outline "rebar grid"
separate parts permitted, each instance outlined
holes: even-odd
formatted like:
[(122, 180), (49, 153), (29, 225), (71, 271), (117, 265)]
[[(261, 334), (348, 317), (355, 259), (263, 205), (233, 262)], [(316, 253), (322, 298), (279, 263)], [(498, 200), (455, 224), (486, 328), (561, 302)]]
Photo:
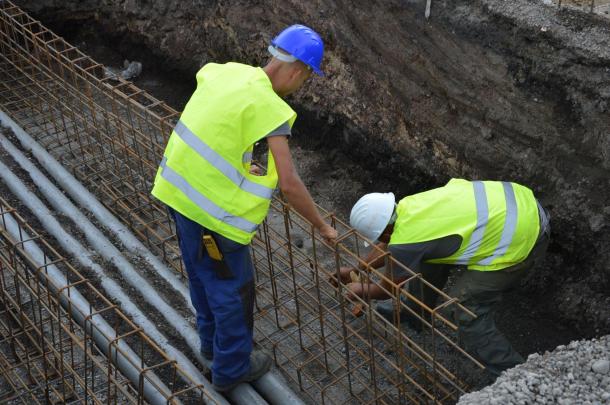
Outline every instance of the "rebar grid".
[(102, 202), (130, 225), (134, 233), (163, 255), (183, 275), (180, 258), (174, 245), (166, 249), (166, 235), (172, 235), (166, 211), (158, 204), (151, 204), (149, 193), (150, 179), (154, 174), (167, 137), (179, 114), (130, 83), (112, 76), (106, 76), (104, 68), (52, 33), (9, 1), (0, 1), (1, 13), (0, 27), (2, 58), (0, 64), (4, 76), (0, 88), (0, 100), (6, 108), (25, 129), (49, 150), (89, 188), (97, 194), (104, 196)]
[[(196, 384), (151, 339), (50, 246), (44, 238), (35, 232), (19, 214), (4, 199), (0, 199), (0, 375), (7, 383), (7, 391), (0, 394), (0, 401), (13, 401), (55, 403), (142, 403), (144, 399), (142, 389), (145, 381), (158, 385), (150, 375), (154, 374), (171, 390), (164, 396), (169, 403), (214, 403), (203, 386)], [(127, 343), (141, 359), (139, 364), (131, 363), (139, 372), (139, 382), (135, 384), (126, 379), (110, 360), (119, 354), (126, 354), (119, 341)], [(74, 288), (89, 301), (91, 315), (80, 312), (86, 325), (79, 325), (65, 308), (69, 307), (74, 312), (80, 306), (71, 303)], [(110, 344), (108, 348), (97, 347), (92, 336), (94, 332), (105, 333), (91, 320), (102, 318), (117, 332), (115, 337), (105, 335)], [(61, 287), (49, 274), (49, 266), (61, 269), (68, 283)], [(28, 251), (34, 244), (44, 252), (44, 262), (40, 263)], [(18, 231), (9, 231), (7, 215), (18, 223)], [(60, 303), (60, 297), (68, 300), (68, 305)]]
[[(276, 362), (299, 387), (316, 403), (350, 403), (356, 398), (358, 403), (390, 404), (408, 402), (452, 402), (466, 389), (456, 375), (455, 370), (449, 370), (443, 366), (442, 356), (457, 355), (479, 364), (455, 343), (456, 326), (441, 311), (453, 310), (469, 312), (456, 301), (438, 290), (390, 256), (386, 255), (386, 268), (402, 269), (412, 275), (400, 286), (393, 283), (393, 305), (398, 309), (409, 312), (425, 324), (426, 333), (412, 334), (397, 318), (390, 322), (375, 311), (372, 301), (360, 299), (355, 302), (347, 301), (344, 286), (337, 287), (330, 279), (337, 279), (340, 266), (357, 268), (358, 264), (366, 265), (366, 270), (360, 272), (362, 282), (380, 282), (386, 275), (383, 269), (373, 269), (359, 258), (357, 246), (362, 245), (362, 237), (336, 218), (332, 219), (342, 238), (335, 248), (317, 238), (311, 224), (278, 199), (273, 202), (270, 216), (263, 225), (259, 237), (254, 240), (253, 258), (257, 272), (257, 318), (255, 325), (257, 340), (273, 350)], [(432, 288), (441, 295), (441, 302), (436, 308), (429, 308), (417, 300), (419, 311), (413, 311), (398, 296), (418, 300), (400, 287), (415, 280)], [(299, 239), (306, 235), (312, 243), (310, 255), (293, 244), (293, 234)], [(352, 307), (360, 305), (365, 316), (357, 317), (352, 314)]]
[(590, 13), (593, 13), (595, 9), (596, 4), (596, 0), (584, 0), (580, 1), (568, 0), (556, 0), (558, 7), (558, 8), (567, 7), (567, 4), (573, 4), (574, 6), (579, 5), (582, 7), (586, 6), (588, 2), (588, 9)]
[[(424, 323), (424, 332), (416, 334), (402, 326), (398, 318), (390, 322), (378, 314), (369, 300), (358, 300), (365, 316), (355, 317), (350, 313), (354, 304), (345, 299), (345, 286), (334, 286), (329, 280), (343, 266), (367, 265), (358, 258), (362, 238), (332, 214), (320, 209), (342, 235), (337, 246), (329, 246), (322, 241), (309, 224), (279, 198), (274, 198), (269, 215), (253, 242), (253, 259), (255, 264), (257, 285), (256, 340), (273, 351), (277, 367), (315, 403), (452, 403), (465, 389), (457, 371), (444, 364), (445, 356), (457, 356), (467, 362), (475, 361), (456, 344), (456, 327), (446, 315), (445, 310), (468, 311), (455, 300), (439, 291), (441, 304), (430, 309), (400, 287), (419, 279), (421, 286), (429, 284), (386, 254), (386, 269), (402, 268), (412, 276), (400, 285), (392, 284), (393, 307), (411, 312)], [(184, 275), (172, 224), (162, 204), (150, 197), (149, 193), (166, 141), (179, 114), (128, 82), (105, 75), (104, 68), (52, 33), (9, 2), (0, 0), (0, 104), (22, 127), (70, 170), (91, 191), (177, 272)], [(378, 282), (385, 277), (384, 272), (367, 266), (361, 280)], [(297, 248), (292, 239), (296, 231), (312, 245), (306, 249)], [(417, 312), (404, 304), (401, 296), (418, 304)]]

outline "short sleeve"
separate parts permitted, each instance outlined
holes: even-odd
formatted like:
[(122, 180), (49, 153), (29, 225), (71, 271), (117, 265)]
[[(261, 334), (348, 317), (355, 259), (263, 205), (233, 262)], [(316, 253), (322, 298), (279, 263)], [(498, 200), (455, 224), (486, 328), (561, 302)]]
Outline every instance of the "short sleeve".
[[(462, 242), (462, 237), (458, 235), (448, 235), (448, 236), (430, 241), (406, 244), (399, 244), (389, 245), (389, 250), (393, 257), (398, 261), (409, 268), (416, 273), (421, 271), (421, 264), (427, 260), (431, 259), (449, 257), (458, 250)], [(398, 266), (394, 266), (393, 272), (395, 279), (408, 276), (407, 272)], [(388, 268), (386, 270), (386, 276), (390, 276)]]
[(290, 137), (291, 135), (291, 128), (288, 122), (285, 122), (277, 128), (266, 135), (267, 139), (268, 137), (279, 136), (286, 136)]
[[(414, 244), (403, 244), (389, 245), (388, 249), (394, 258), (399, 262), (415, 272), (420, 272), (420, 264), (423, 260), (424, 255), (426, 252), (428, 245), (427, 243), (416, 243)], [(401, 279), (409, 275), (401, 266), (392, 266), (394, 279)], [(386, 276), (391, 277), (390, 270), (386, 267), (385, 272)]]

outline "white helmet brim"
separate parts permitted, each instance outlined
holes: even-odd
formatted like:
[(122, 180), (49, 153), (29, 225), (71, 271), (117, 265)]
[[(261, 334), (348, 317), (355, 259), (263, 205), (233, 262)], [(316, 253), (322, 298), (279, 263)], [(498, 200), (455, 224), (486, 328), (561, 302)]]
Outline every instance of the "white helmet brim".
[(391, 220), (395, 205), (395, 197), (393, 193), (371, 193), (365, 195), (358, 200), (352, 209), (350, 216), (350, 225), (365, 237), (375, 244)]

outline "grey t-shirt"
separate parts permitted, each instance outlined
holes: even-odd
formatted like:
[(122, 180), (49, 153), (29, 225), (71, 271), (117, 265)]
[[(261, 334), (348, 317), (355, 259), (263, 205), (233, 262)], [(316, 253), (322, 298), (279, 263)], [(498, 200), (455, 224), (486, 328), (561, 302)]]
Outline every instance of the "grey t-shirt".
[[(277, 128), (269, 133), (264, 137), (267, 138), (277, 136), (284, 136), (291, 137), (291, 128), (288, 122), (285, 122)], [(250, 151), (243, 153), (242, 162), (246, 164), (247, 163), (251, 163), (253, 155), (254, 154)]]
[[(388, 249), (394, 258), (415, 272), (421, 272), (422, 263), (430, 259), (437, 259), (450, 256), (456, 252), (460, 247), (462, 243), (462, 237), (459, 235), (450, 235), (441, 238), (419, 243), (406, 243), (394, 245), (390, 245)], [(538, 207), (538, 215), (540, 223), (540, 231), (538, 237), (538, 241), (543, 234), (550, 235), (549, 215), (537, 200)], [(398, 267), (394, 267), (393, 272), (395, 278), (402, 278), (408, 276), (405, 271)], [(387, 272), (386, 275), (391, 276)]]
[[(421, 264), (430, 259), (444, 258), (450, 256), (460, 248), (463, 238), (459, 235), (450, 235), (441, 238), (418, 243), (389, 245), (389, 250), (394, 258), (415, 272), (421, 272)], [(539, 212), (539, 219), (540, 223), (539, 240), (541, 235), (550, 233), (549, 215), (537, 201)], [(395, 279), (403, 278), (409, 275), (404, 270), (399, 267), (395, 267), (393, 271)], [(389, 272), (386, 268), (386, 275), (390, 276)]]
[[(397, 244), (389, 245), (388, 249), (394, 258), (415, 272), (421, 272), (421, 264), (430, 259), (444, 258), (450, 256), (458, 250), (462, 242), (462, 237), (459, 235), (450, 235), (445, 237), (423, 242), (404, 244)], [(395, 279), (407, 277), (409, 275), (400, 267), (394, 265), (393, 274)], [(389, 275), (387, 268), (386, 275)]]
[(266, 138), (275, 136), (279, 136), (281, 135), (290, 137), (291, 135), (291, 128), (288, 122), (285, 122), (277, 128), (266, 135)]

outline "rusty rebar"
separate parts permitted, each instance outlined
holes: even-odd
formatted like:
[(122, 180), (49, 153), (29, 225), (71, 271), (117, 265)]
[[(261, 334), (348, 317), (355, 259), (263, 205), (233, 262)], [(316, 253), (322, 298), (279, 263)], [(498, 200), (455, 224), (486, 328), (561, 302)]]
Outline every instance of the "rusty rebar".
[[(589, 9), (589, 13), (593, 13), (595, 10), (595, 0), (590, 0)], [(557, 6), (560, 10), (564, 5), (562, 0), (558, 0), (557, 2)]]
[[(330, 219), (341, 236), (341, 243), (331, 246), (317, 235), (312, 225), (279, 198), (273, 198), (269, 215), (252, 244), (257, 286), (255, 339), (274, 353), (275, 362), (290, 382), (297, 386), (313, 403), (354, 403), (375, 404), (451, 402), (468, 389), (459, 379), (459, 371), (446, 364), (438, 348), (465, 361), (478, 365), (458, 344), (455, 324), (444, 314), (446, 309), (475, 316), (458, 302), (388, 255), (385, 266), (390, 273), (371, 267), (360, 258), (361, 236), (334, 215), (320, 208), (324, 216)], [(174, 228), (164, 207), (149, 194), (165, 145), (179, 113), (122, 78), (106, 76), (104, 68), (7, 1), (0, 0), (0, 107), (5, 111), (67, 168), (145, 243), (175, 271), (184, 276)], [(354, 300), (362, 307), (364, 315), (356, 318), (351, 311), (352, 301), (345, 299), (346, 286), (330, 282), (342, 266), (365, 267), (363, 281), (381, 284), (384, 279), (392, 287), (387, 291), (397, 311), (409, 312), (423, 324), (423, 331), (417, 335), (397, 317), (388, 321), (375, 310), (375, 303), (368, 298)], [(399, 269), (439, 295), (439, 305), (430, 308), (391, 280), (391, 272)], [(311, 251), (296, 246), (293, 237), (298, 234), (311, 244)], [(404, 303), (406, 298), (416, 310)]]
[[(144, 383), (152, 384), (159, 378), (169, 390), (166, 395), (167, 403), (183, 403), (202, 401), (215, 403), (202, 386), (196, 384), (138, 327), (133, 323), (110, 301), (50, 246), (47, 240), (35, 232), (6, 201), (0, 198), (0, 376), (11, 390), (0, 394), (1, 402), (21, 401), (25, 403), (64, 403), (68, 402), (99, 403), (143, 403)], [(130, 381), (112, 364), (118, 356), (124, 356), (125, 343), (138, 351), (141, 363), (131, 365), (139, 370), (139, 384)], [(110, 347), (104, 348), (96, 345), (93, 333), (104, 333), (93, 319), (101, 317), (116, 330), (116, 335), (106, 337)], [(78, 322), (70, 312), (78, 311), (81, 306), (75, 300), (72, 305), (72, 296), (75, 289), (93, 305), (90, 315), (81, 314), (76, 318), (83, 319), (84, 325)], [(68, 283), (60, 287), (49, 273), (50, 268), (60, 269)], [(43, 259), (31, 257), (26, 245), (34, 241), (44, 254)], [(7, 218), (17, 224), (17, 231), (7, 226)]]

